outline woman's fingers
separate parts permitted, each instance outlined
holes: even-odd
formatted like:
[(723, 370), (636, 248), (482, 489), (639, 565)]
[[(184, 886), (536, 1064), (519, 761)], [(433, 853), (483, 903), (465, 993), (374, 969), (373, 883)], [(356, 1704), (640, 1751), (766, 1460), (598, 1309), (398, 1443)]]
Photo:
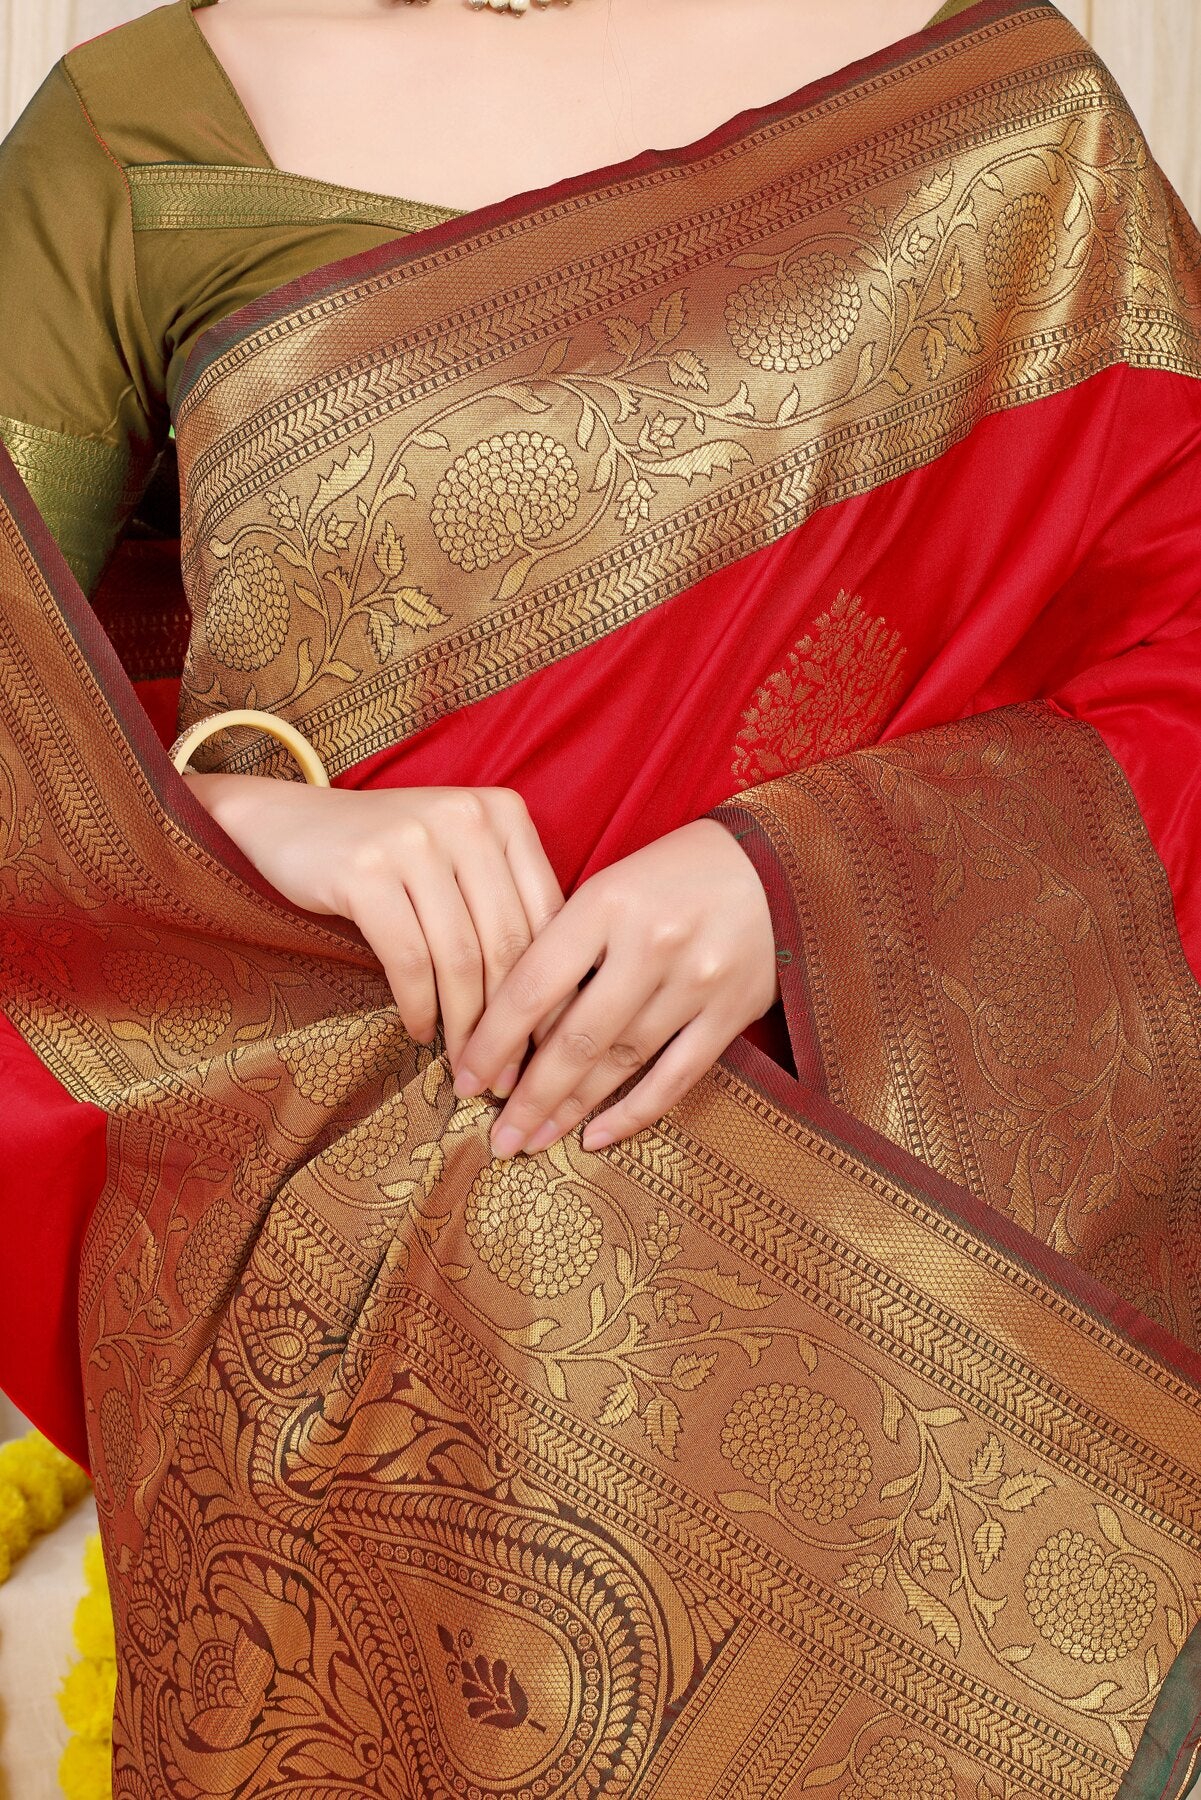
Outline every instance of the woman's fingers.
[(529, 926), (531, 938), (537, 937), (563, 908), (564, 898), (560, 884), (524, 803), (518, 795), (509, 790), (501, 790), (497, 818), (500, 837)]
[(415, 1040), (428, 1044), (436, 1035), (438, 1015), (438, 992), (428, 944), (413, 907), (404, 890), (398, 887), (387, 887), (361, 897), (353, 918), (383, 967), (404, 1028)]
[(422, 858), (406, 869), (405, 887), (427, 944), (433, 966), (447, 1054), (455, 1067), (462, 1049), (484, 1010), (484, 958), (476, 927), (451, 865), (440, 857)]
[(455, 1090), (463, 1098), (491, 1089), (519, 1064), (533, 1030), (557, 1004), (570, 995), (599, 956), (604, 941), (599, 918), (577, 895), (550, 921), (508, 975), (467, 1042), (456, 1067)]
[[(588, 1068), (575, 1074), (564, 1093), (546, 1091), (557, 1072), (556, 1061), (547, 1062), (541, 1090), (538, 1085), (539, 1065), (555, 1051), (553, 1037), (532, 1060), (526, 1073), (531, 1079), (531, 1092), (538, 1096), (533, 1106), (544, 1109), (544, 1118), (526, 1130), (522, 1148), (533, 1153), (543, 1149), (565, 1135), (615, 1091), (645, 1067), (695, 1016), (696, 1006), (679, 991), (663, 985), (652, 993), (646, 1003), (621, 1027)], [(574, 1031), (574, 1008), (564, 1022), (565, 1030)], [(525, 1076), (512, 1101), (521, 1101)], [(497, 1126), (505, 1124), (503, 1113)]]
[(681, 996), (662, 993), (651, 1003), (659, 982), (658, 973), (637, 959), (612, 954), (598, 974), (573, 1001), (533, 1057), (495, 1123), (491, 1140), (497, 1156), (513, 1155), (520, 1149), (541, 1150), (572, 1127), (592, 1106), (636, 1072), (689, 1015), (681, 1009)]
[(656, 1122), (675, 1106), (722, 1054), (738, 1031), (730, 1033), (726, 1027), (716, 1025), (710, 1013), (699, 1014), (670, 1042), (648, 1073), (616, 1104), (587, 1124), (582, 1135), (583, 1148), (592, 1151), (626, 1138)]
[(485, 836), (470, 854), (455, 859), (454, 875), (478, 936), (484, 968), (484, 1002), (488, 1003), (529, 946), (534, 934), (515, 881), (513, 871), (498, 842)]

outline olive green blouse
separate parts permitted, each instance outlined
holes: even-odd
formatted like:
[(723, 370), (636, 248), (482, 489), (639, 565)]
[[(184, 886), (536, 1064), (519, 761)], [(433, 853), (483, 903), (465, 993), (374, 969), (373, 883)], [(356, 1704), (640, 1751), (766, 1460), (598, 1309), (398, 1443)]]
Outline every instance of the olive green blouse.
[[(209, 326), (261, 294), (307, 271), (457, 214), (459, 209), (366, 192), (275, 168), (231, 82), (191, 13), (216, 0), (173, 0), (71, 49), (56, 63), (0, 147), (0, 432), (20, 473), (86, 593), (92, 593), (168, 442), (174, 394), (191, 345)], [(949, 0), (935, 17), (950, 17), (974, 0)]]

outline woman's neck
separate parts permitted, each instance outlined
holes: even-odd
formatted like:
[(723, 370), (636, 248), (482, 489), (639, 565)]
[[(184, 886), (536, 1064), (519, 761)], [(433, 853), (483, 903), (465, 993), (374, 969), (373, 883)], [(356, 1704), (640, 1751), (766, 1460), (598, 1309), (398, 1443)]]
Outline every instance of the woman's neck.
[(343, 185), (468, 209), (628, 158), (649, 147), (669, 149), (692, 143), (743, 110), (770, 103), (915, 31), (931, 18), (932, 0), (843, 0), (836, 9), (814, 0), (756, 0), (752, 11), (732, 0), (579, 0), (522, 17), (475, 13), (459, 0), (412, 6), (381, 0), (225, 0), (196, 10), (192, 17), (227, 72), (275, 167)]

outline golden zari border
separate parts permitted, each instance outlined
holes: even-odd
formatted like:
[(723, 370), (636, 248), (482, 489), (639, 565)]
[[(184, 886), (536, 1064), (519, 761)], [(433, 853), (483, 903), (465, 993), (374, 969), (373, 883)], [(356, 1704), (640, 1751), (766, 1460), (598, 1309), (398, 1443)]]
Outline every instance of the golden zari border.
[(314, 221), (371, 223), (410, 233), (458, 215), (458, 209), (346, 188), (311, 178), (292, 176), (283, 171), (242, 165), (153, 163), (127, 166), (134, 230), (244, 229)]
[[(288, 716), (313, 742), (333, 773), (572, 652), (798, 526), (816, 510), (932, 461), (989, 413), (1058, 392), (1115, 363), (1201, 375), (1201, 245), (1102, 64), (1058, 12), (1040, 5), (1010, 12), (800, 110), (776, 116), (711, 152), (569, 194), (472, 232), (469, 217), (431, 249), (404, 246), (351, 262), (351, 277), (304, 277), (306, 299), (259, 324), (270, 295), (224, 347), (196, 346), (178, 407), (184, 571), (195, 622), (180, 724), (219, 708), (254, 704)], [(208, 750), (207, 768), (280, 771), (270, 747), (233, 738)]]
[[(377, 968), (351, 935), (294, 912), (240, 865), (169, 767), (44, 528), (14, 481), (0, 514), (0, 777), (12, 807), (1, 954), (11, 1016), (73, 1093), (109, 1109), (109, 1176), (86, 1242), (79, 1292), (89, 1430), (120, 1645), (114, 1793), (267, 1794), (298, 1780), (357, 1781), (368, 1759), (381, 1791), (465, 1800), (473, 1785), (520, 1800), (599, 1793), (616, 1768), (630, 1791), (670, 1800), (724, 1747), (723, 1800), (788, 1791), (977, 1794), (981, 1785), (1049, 1800), (1113, 1800), (1163, 1679), (1197, 1617), (1201, 1566), (1201, 1437), (1192, 1367), (1152, 1326), (1112, 1319), (1109, 1296), (921, 1166), (803, 1091), (747, 1046), (736, 1047), (660, 1125), (598, 1156), (570, 1143), (506, 1164), (490, 1158), (491, 1106), (454, 1098), (445, 1061), (406, 1039)], [(1011, 745), (1023, 711), (937, 733)]]

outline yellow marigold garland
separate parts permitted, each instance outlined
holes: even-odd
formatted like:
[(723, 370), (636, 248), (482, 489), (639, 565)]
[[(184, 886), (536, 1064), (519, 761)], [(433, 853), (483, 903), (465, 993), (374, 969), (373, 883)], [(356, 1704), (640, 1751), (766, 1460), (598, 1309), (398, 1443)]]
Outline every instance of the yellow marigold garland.
[(57, 1526), (67, 1508), (87, 1494), (90, 1484), (85, 1472), (34, 1430), (0, 1446), (0, 1583), (8, 1579), (14, 1563), (27, 1551), (34, 1537)]
[[(111, 1800), (111, 1725), (116, 1674), (113, 1623), (99, 1536), (92, 1534), (85, 1545), (84, 1572), (87, 1590), (76, 1607), (72, 1634), (80, 1657), (65, 1676), (59, 1695), (59, 1708), (71, 1735), (59, 1764), (59, 1780), (66, 1800)], [(16, 1561), (28, 1550), (35, 1537), (56, 1527), (67, 1509), (85, 1496), (91, 1486), (86, 1473), (36, 1431), (0, 1446), (0, 1582), (7, 1580)]]
[(87, 1588), (74, 1613), (73, 1636), (80, 1658), (66, 1674), (59, 1696), (59, 1708), (72, 1735), (59, 1762), (59, 1781), (66, 1800), (111, 1800), (111, 1729), (116, 1678), (113, 1622), (99, 1535), (92, 1534), (85, 1544), (84, 1571)]

